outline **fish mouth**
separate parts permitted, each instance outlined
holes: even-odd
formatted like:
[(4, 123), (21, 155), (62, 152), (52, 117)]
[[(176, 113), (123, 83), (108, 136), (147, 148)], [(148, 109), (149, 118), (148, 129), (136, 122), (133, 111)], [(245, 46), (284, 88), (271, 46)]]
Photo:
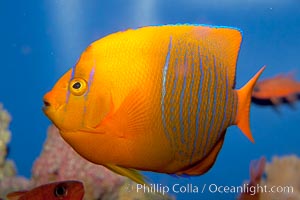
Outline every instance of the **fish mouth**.
[(48, 102), (48, 101), (44, 99), (43, 102), (45, 107), (50, 106), (51, 106), (50, 102)]
[(44, 106), (42, 107), (46, 107), (44, 108), (49, 107), (51, 106), (50, 102), (46, 101), (48, 100), (43, 100)]
[(56, 111), (57, 109), (56, 105), (52, 102), (51, 102), (46, 98), (43, 99), (43, 104), (42, 109), (45, 114), (49, 117), (50, 113), (52, 113)]
[(43, 107), (42, 108), (44, 112), (48, 110), (51, 106), (51, 103), (45, 99), (43, 99)]

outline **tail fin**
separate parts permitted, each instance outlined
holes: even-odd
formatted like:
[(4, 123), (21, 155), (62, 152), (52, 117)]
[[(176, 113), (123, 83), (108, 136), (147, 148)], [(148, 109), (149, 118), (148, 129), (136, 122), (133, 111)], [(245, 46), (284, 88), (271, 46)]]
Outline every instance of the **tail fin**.
[(254, 141), (250, 128), (249, 118), (251, 101), (252, 91), (256, 82), (263, 71), (264, 71), (265, 67), (264, 65), (255, 75), (252, 79), (247, 82), (241, 89), (237, 90), (238, 98), (238, 107), (237, 114), (235, 122), (236, 124), (239, 128), (247, 137), (251, 142), (255, 142)]

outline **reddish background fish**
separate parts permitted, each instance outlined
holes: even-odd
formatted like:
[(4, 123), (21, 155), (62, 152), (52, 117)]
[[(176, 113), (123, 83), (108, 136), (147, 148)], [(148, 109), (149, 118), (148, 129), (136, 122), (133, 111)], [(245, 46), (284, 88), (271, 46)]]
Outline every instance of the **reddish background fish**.
[(84, 195), (84, 190), (83, 185), (81, 182), (77, 181), (62, 181), (60, 182), (55, 182), (39, 186), (33, 189), (28, 191), (24, 191), (14, 192), (7, 195), (8, 200), (82, 200)]
[(287, 74), (280, 74), (270, 78), (266, 78), (257, 82), (255, 86), (252, 95), (253, 100), (254, 98), (254, 102), (258, 102), (259, 100), (263, 101), (264, 100), (269, 100), (271, 101), (273, 105), (277, 105), (281, 103), (286, 100), (289, 103), (293, 103), (299, 98), (300, 92), (300, 82), (296, 81), (294, 75), (295, 77), (294, 72), (291, 72)]

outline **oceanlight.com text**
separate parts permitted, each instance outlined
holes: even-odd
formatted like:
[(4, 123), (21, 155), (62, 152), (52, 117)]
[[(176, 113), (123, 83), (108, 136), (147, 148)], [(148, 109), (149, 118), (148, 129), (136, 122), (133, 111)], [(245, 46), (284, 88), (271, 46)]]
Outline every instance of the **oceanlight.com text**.
[(293, 193), (294, 189), (293, 186), (276, 186), (258, 185), (260, 184), (254, 185), (244, 184), (240, 186), (227, 186), (214, 184), (210, 184), (209, 186), (208, 184), (208, 191), (211, 193), (247, 193), (251, 195), (254, 195), (258, 193)]
[(195, 194), (200, 193), (198, 194), (208, 193), (233, 194), (246, 193), (252, 195), (259, 193), (293, 193), (294, 189), (293, 186), (276, 186), (258, 185), (260, 184), (254, 185), (245, 184), (238, 186), (231, 186), (212, 184), (201, 184), (203, 185), (189, 183), (191, 184), (175, 184), (171, 185), (155, 184), (141, 184), (131, 185), (127, 187), (128, 192), (147, 193), (160, 193), (164, 195), (168, 193), (184, 193)]

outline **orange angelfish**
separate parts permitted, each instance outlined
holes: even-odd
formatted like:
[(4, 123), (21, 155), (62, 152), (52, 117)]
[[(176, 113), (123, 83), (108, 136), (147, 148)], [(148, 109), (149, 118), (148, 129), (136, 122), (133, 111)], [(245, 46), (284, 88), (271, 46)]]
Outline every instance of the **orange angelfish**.
[(84, 188), (82, 183), (78, 181), (61, 181), (59, 182), (55, 182), (39, 186), (31, 190), (27, 191), (23, 191), (13, 192), (8, 194), (7, 197), (10, 200), (82, 200), (84, 195)]
[(214, 163), (223, 143), (226, 130), (230, 125), (237, 125), (248, 138), (254, 141), (249, 127), (249, 114), (252, 90), (264, 67), (240, 90), (235, 90), (236, 63), (242, 37), (241, 33), (237, 28), (219, 27), (203, 25), (166, 25), (147, 27), (111, 34), (91, 44), (82, 54), (77, 64), (61, 77), (52, 90), (44, 96), (44, 112), (58, 128), (62, 137), (82, 156), (92, 162), (103, 165), (118, 173), (129, 177), (139, 183), (143, 183), (143, 178), (134, 169), (181, 175), (201, 175), (210, 169)]

